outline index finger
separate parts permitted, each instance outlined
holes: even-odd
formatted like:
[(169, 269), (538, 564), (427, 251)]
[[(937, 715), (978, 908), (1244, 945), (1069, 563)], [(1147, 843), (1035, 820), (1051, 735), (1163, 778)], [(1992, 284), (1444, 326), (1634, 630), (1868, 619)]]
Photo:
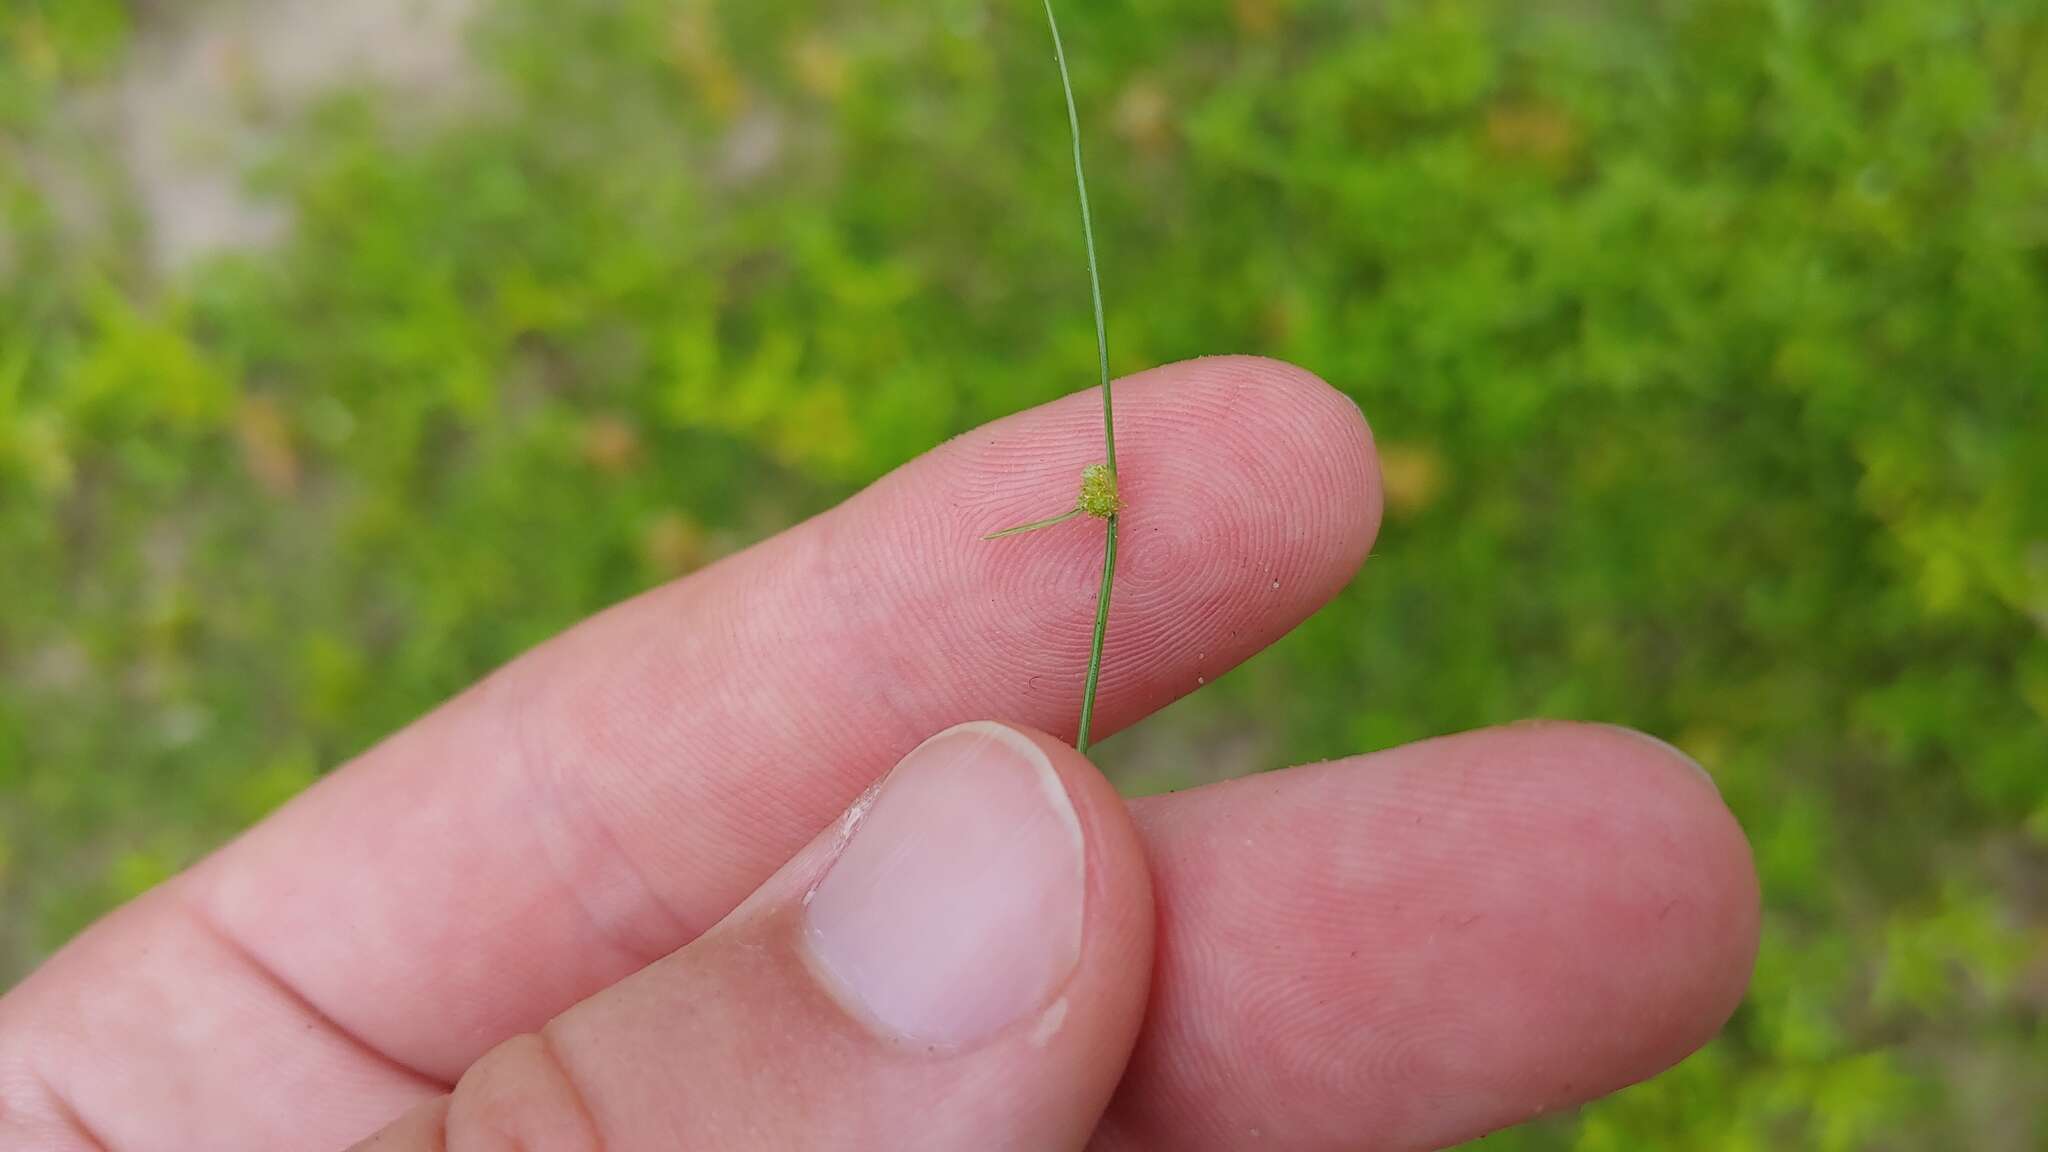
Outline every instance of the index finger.
[[(260, 984), (265, 1028), (338, 1034), (385, 1063), (391, 1096), (455, 1076), (480, 1053), (688, 941), (727, 911), (897, 757), (931, 732), (980, 715), (1071, 733), (1088, 645), (1101, 542), (1094, 524), (990, 544), (981, 534), (1070, 504), (1079, 472), (1100, 450), (1100, 406), (1082, 393), (966, 434), (911, 463), (843, 506), (700, 574), (612, 609), (534, 651), (318, 785), (137, 912), (199, 921), (188, 971), (106, 963), (112, 979), (93, 992), (111, 1022), (124, 1001), (199, 1013), (228, 981), (237, 997)], [(1257, 359), (1214, 358), (1143, 373), (1118, 385), (1121, 480), (1129, 504), (1097, 724), (1108, 733), (1183, 694), (1279, 637), (1336, 593), (1361, 563), (1378, 523), (1377, 474), (1363, 417), (1343, 396), (1301, 370)], [(88, 937), (54, 967), (107, 962)], [(147, 941), (132, 920), (105, 930)]]

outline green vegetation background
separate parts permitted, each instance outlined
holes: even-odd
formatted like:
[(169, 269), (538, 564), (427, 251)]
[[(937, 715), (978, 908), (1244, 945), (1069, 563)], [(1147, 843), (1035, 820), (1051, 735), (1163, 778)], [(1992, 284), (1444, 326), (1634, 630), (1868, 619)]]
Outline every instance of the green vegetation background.
[[(2039, 1149), (2048, 1143), (2048, 322), (2048, 0), (1103, 1), (1065, 15), (1091, 148), (1117, 370), (1218, 351), (1260, 352), (1304, 363), (1360, 400), (1385, 447), (1390, 519), (1363, 579), (1294, 637), (1104, 753), (1132, 788), (1154, 788), (1533, 715), (1612, 719), (1668, 735), (1710, 765), (1754, 841), (1769, 907), (1754, 991), (1722, 1040), (1655, 1084), (1489, 1144), (1504, 1149)], [(131, 17), (117, 0), (7, 0), (0, 25), (0, 977), (14, 977), (80, 927), (482, 672), (590, 611), (815, 511), (953, 432), (1088, 384), (1092, 349), (1055, 78), (1036, 4), (988, 0), (840, 3), (497, 0), (475, 30), (482, 94), (439, 116), (345, 95), (298, 119), (252, 179), (297, 220), (281, 246), (158, 277), (132, 213), (83, 231), (25, 157), (54, 147), (114, 179), (52, 109), (119, 68)]]

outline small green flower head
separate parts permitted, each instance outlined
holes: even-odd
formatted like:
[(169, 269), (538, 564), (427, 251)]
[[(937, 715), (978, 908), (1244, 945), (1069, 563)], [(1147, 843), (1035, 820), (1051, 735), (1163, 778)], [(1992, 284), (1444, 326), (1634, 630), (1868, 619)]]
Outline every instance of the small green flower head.
[(1106, 464), (1099, 463), (1088, 466), (1083, 471), (1077, 507), (1090, 516), (1106, 520), (1117, 513), (1124, 507), (1119, 495), (1116, 473)]

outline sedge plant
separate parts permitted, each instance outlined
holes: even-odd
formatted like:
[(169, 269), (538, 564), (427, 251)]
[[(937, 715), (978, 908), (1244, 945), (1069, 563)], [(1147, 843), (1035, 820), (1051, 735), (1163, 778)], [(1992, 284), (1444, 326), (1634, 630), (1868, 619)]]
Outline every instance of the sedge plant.
[(1079, 119), (1064, 50), (1051, 0), (1043, 0), (1068, 115), (1075, 178), (1090, 287), (1099, 363), (1104, 433), (1104, 460), (1083, 469), (1075, 505), (1062, 513), (988, 534), (985, 539), (1007, 538), (1049, 528), (1083, 516), (1104, 521), (1105, 526), (1104, 561), (1098, 591), (1075, 746), (1085, 754), (1090, 747), (1092, 718), (1100, 679), (1117, 554), (1119, 513), (1123, 507), (1118, 488), (1112, 394), (1103, 301), (1083, 159)]

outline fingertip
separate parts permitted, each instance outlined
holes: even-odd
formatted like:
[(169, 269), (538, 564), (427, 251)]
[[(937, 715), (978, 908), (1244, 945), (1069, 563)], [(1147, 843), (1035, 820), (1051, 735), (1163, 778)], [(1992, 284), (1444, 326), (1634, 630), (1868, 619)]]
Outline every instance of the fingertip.
[(848, 815), (844, 841), (820, 880), (804, 895), (799, 951), (833, 999), (883, 1041), (969, 1051), (1052, 1003), (1080, 965), (1085, 934), (1086, 892), (1101, 866), (1091, 859), (1078, 804), (1044, 748), (1016, 728), (973, 721), (944, 729), (915, 748), (883, 779), (875, 795)]
[(1588, 955), (1601, 964), (1618, 963), (1611, 950), (1626, 941), (1635, 954), (1626, 979), (1609, 982), (1612, 1016), (1630, 1024), (1606, 1036), (1615, 1088), (1661, 1071), (1714, 1038), (1746, 993), (1758, 946), (1761, 898), (1748, 839), (1704, 767), (1677, 747), (1637, 730), (1607, 724), (1537, 720), (1444, 739), (1472, 742), (1497, 765), (1515, 764), (1520, 772), (1511, 795), (1540, 816), (1530, 829), (1557, 838), (1547, 853), (1557, 885), (1573, 905), (1568, 915), (1598, 932), (1602, 946)]
[[(1163, 653), (1179, 649), (1199, 674), (1172, 686), (1175, 695), (1234, 666), (1310, 616), (1342, 591), (1363, 565), (1381, 524), (1382, 498), (1371, 430), (1358, 406), (1315, 374), (1291, 363), (1253, 356), (1215, 356), (1161, 367), (1134, 377), (1119, 395), (1119, 452), (1125, 458), (1130, 507), (1124, 517), (1127, 544), (1119, 560), (1117, 604), (1125, 646), (1110, 659), (1125, 659), (1134, 639)], [(1105, 704), (1113, 723), (1163, 702), (1155, 691), (1129, 707), (1123, 695), (1128, 675), (1110, 682)]]
[[(1118, 481), (1123, 508), (1096, 728), (1106, 735), (1230, 669), (1309, 617), (1339, 593), (1361, 567), (1381, 521), (1381, 491), (1370, 429), (1357, 405), (1310, 371), (1259, 357), (1220, 356), (1163, 366), (1119, 380), (1114, 387)], [(838, 518), (836, 571), (909, 572), (900, 588), (859, 580), (857, 614), (871, 619), (915, 593), (913, 624), (892, 623), (899, 634), (914, 626), (929, 657), (959, 670), (937, 688), (954, 699), (1010, 699), (1013, 716), (1061, 731), (1079, 711), (1080, 678), (1070, 674), (1087, 660), (1103, 560), (1102, 525), (1086, 518), (1021, 539), (982, 540), (988, 533), (1044, 519), (1074, 505), (1082, 471), (1104, 459), (1101, 393), (1091, 389), (994, 422), (907, 466), (844, 508)]]
[[(981, 720), (946, 728), (921, 743), (746, 903), (699, 940), (558, 1016), (539, 1042), (505, 1050), (500, 1084), (569, 1087), (517, 1129), (530, 1134), (583, 1112), (619, 1144), (670, 1144), (682, 1132), (704, 1146), (967, 1147), (999, 1132), (1015, 1147), (1080, 1148), (1109, 1102), (1141, 1023), (1151, 970), (1151, 900), (1142, 850), (1113, 790), (1084, 756), (1042, 732)], [(491, 1079), (466, 1077), (451, 1115), (463, 1116), (463, 1092), (481, 1099)]]
[(1746, 841), (1717, 793), (1678, 753), (1638, 735), (1592, 725), (1540, 721), (1448, 736), (1345, 761), (1315, 764), (1150, 799), (1139, 805), (1160, 887), (1159, 986), (1117, 1116), (1130, 1129), (1182, 1147), (1230, 1147), (1248, 1124), (1277, 1139), (1324, 1147), (1368, 1126), (1390, 1147), (1440, 1147), (1604, 1094), (1656, 1074), (1711, 1038), (1740, 1000), (1756, 950), (1757, 890)]
[(1362, 405), (1312, 371), (1285, 361), (1255, 355), (1221, 355), (1180, 363), (1156, 371), (1171, 375), (1180, 391), (1216, 389), (1231, 397), (1215, 426), (1206, 430), (1221, 443), (1237, 439), (1269, 452), (1276, 479), (1269, 492), (1274, 502), (1309, 507), (1330, 517), (1321, 526), (1332, 569), (1348, 581), (1369, 551), (1383, 518), (1383, 489), (1373, 432)]
[(1641, 928), (1665, 940), (1673, 961), (1668, 999), (1691, 1009), (1675, 1022), (1669, 1037), (1672, 1061), (1711, 1040), (1738, 1007), (1748, 987), (1760, 942), (1762, 898), (1751, 845), (1707, 768), (1679, 747), (1640, 730), (1607, 724), (1560, 725), (1585, 747), (1586, 760), (1604, 764), (1637, 790), (1616, 795), (1622, 804), (1634, 797), (1669, 860), (1683, 863), (1673, 878), (1676, 888)]
[[(1152, 965), (1152, 897), (1142, 844), (1120, 797), (1085, 755), (1041, 730), (990, 721), (954, 725), (928, 739), (885, 778), (869, 809), (850, 820), (848, 844), (803, 902), (802, 950), (824, 962), (813, 966), (831, 994), (888, 1049), (940, 1040), (939, 1055), (971, 1066), (1004, 1067), (1011, 1099), (1044, 1092), (1061, 1101), (1054, 1113), (1097, 1116), (1112, 1092), (1142, 1022)], [(848, 975), (856, 986), (880, 980), (885, 996), (845, 995)], [(888, 1010), (892, 998), (900, 1005), (934, 1003), (946, 1012)], [(974, 1027), (953, 1029), (943, 1015), (968, 1014)], [(968, 990), (962, 997), (930, 996), (949, 985)], [(936, 805), (913, 798), (919, 792), (941, 795)], [(1030, 992), (1009, 986), (1026, 973)], [(1030, 961), (1041, 950), (1052, 962)]]
[(1031, 743), (1042, 755), (1069, 799), (1083, 840), (1087, 869), (1082, 955), (1074, 979), (1113, 1021), (1104, 1034), (1122, 1038), (1121, 1051), (1127, 1051), (1141, 1022), (1151, 969), (1154, 909), (1150, 874), (1143, 842), (1124, 801), (1092, 761), (1069, 744), (1041, 730), (1021, 725), (993, 725)]

